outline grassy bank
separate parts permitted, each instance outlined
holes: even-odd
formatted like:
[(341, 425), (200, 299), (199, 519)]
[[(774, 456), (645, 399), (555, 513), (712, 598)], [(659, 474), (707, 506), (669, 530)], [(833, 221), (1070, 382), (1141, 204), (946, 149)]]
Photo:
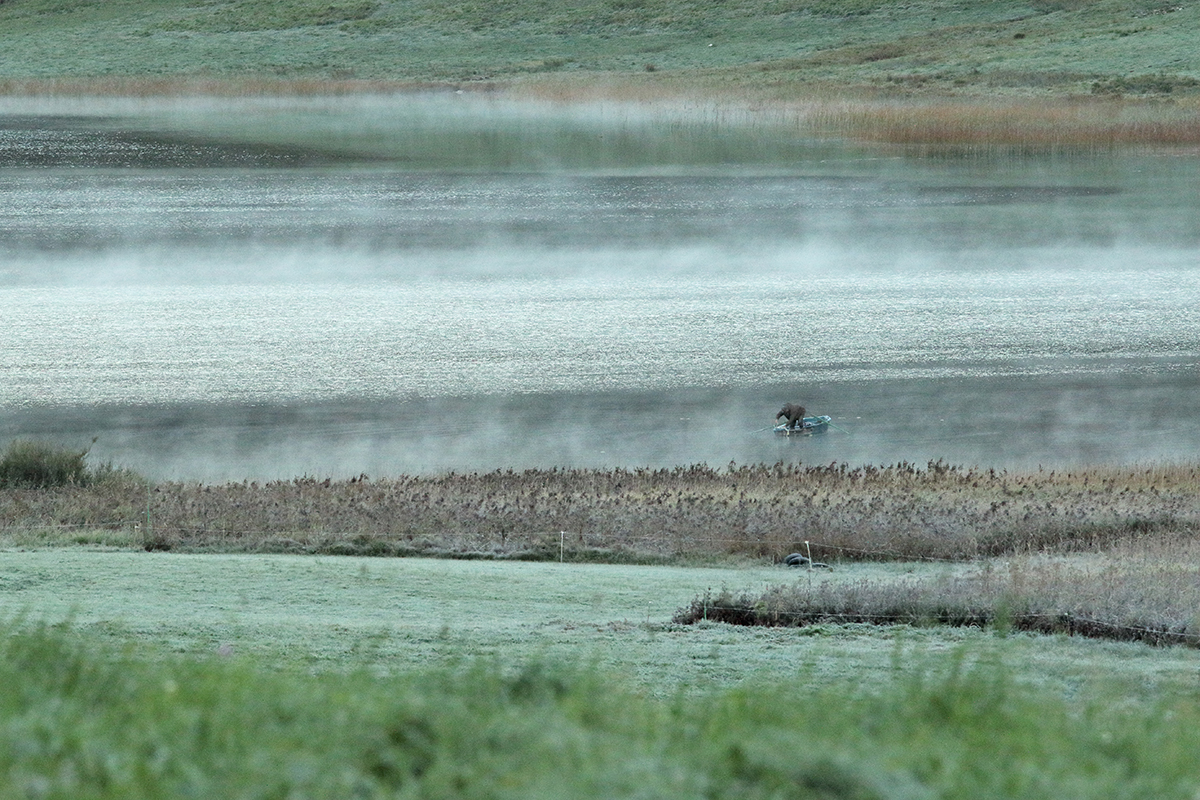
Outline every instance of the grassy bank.
[(695, 91), (776, 98), (830, 91), (1004, 95), (1187, 96), (1200, 89), (1200, 59), (1193, 44), (1200, 32), (1200, 5), (1153, 0), (999, 0), (966, 4), (944, 0), (755, 0), (716, 4), (687, 0), (593, 0), (565, 5), (532, 0), (450, 4), (388, 0), (208, 0), (200, 3), (127, 0), (100, 3), (53, 0), (14, 0), (0, 5), (0, 75), (9, 91), (82, 91), (238, 83), (254, 90), (272, 82), (330, 82), (350, 88), (439, 84), (516, 84), (544, 87), (562, 93), (607, 89), (633, 93)]
[(1141, 642), (1150, 644), (1200, 647), (1200, 587), (1196, 580), (1197, 542), (1168, 539), (1122, 546), (1100, 555), (1073, 558), (1035, 557), (990, 561), (963, 572), (913, 576), (900, 581), (867, 579), (851, 583), (824, 580), (781, 584), (762, 592), (708, 592), (676, 615), (676, 622), (721, 621), (735, 624), (799, 626), (854, 623), (986, 627), (1002, 631), (1016, 630)]
[(476, 664), (384, 678), (266, 672), (237, 658), (155, 662), (106, 651), (46, 627), (10, 628), (0, 636), (0, 675), (9, 689), (0, 701), (0, 773), (13, 796), (122, 798), (223, 797), (621, 797), (1036, 798), (1191, 797), (1197, 788), (1193, 762), (1200, 711), (1193, 699), (1173, 698), (1170, 706), (1132, 706), (1105, 696), (1073, 701), (1018, 685), (994, 658), (969, 667), (960, 658), (928, 657), (916, 677), (897, 673), (883, 690), (869, 693), (847, 680), (772, 686), (760, 683), (695, 697), (656, 701), (592, 671), (532, 662), (511, 671)]
[(806, 545), (821, 561), (942, 559), (957, 560), (1035, 552), (1063, 553), (1104, 550), (1150, 538), (1194, 539), (1200, 529), (1200, 465), (1188, 464), (1013, 473), (961, 468), (935, 462), (874, 467), (775, 465), (625, 470), (556, 469), (332, 481), (311, 479), (214, 485), (171, 482), (152, 485), (117, 470), (90, 484), (0, 490), (0, 541), (10, 546), (98, 543), (187, 552), (279, 552), (321, 554), (414, 555), (585, 561), (671, 561), (736, 557), (776, 561)]

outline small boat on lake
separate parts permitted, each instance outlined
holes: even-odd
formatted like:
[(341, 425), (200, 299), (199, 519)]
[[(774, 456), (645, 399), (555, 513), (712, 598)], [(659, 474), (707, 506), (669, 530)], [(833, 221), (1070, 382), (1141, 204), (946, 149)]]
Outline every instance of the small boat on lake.
[(786, 423), (773, 427), (775, 434), (784, 436), (814, 434), (822, 434), (828, 431), (831, 421), (831, 417), (826, 415), (803, 417), (798, 427), (789, 427)]

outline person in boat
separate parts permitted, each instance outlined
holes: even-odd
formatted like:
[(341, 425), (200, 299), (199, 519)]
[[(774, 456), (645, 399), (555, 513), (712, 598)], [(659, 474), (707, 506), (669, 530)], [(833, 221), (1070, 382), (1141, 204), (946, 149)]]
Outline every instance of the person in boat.
[(792, 430), (797, 430), (801, 428), (803, 419), (806, 413), (806, 408), (797, 404), (789, 403), (785, 403), (775, 418), (777, 422), (781, 417), (786, 418), (786, 422), (785, 427)]

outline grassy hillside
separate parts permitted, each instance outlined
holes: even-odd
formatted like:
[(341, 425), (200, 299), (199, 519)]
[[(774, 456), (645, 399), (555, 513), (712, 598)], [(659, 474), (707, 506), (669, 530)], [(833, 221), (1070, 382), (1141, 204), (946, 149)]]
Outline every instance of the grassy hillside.
[(1176, 96), (1200, 90), (1200, 3), (1193, 0), (915, 0), (739, 0), (714, 4), (703, 0), (485, 0), (445, 3), (434, 0), (9, 0), (0, 5), (0, 79), (12, 90), (46, 89), (46, 81), (87, 79), (96, 86), (122, 86), (120, 79), (180, 81), (207, 80), (442, 82), (518, 81), (570, 89), (580, 78), (617, 77), (624, 85), (676, 89), (759, 88), (766, 92), (855, 88), (891, 92), (951, 92), (961, 94), (1119, 94)]

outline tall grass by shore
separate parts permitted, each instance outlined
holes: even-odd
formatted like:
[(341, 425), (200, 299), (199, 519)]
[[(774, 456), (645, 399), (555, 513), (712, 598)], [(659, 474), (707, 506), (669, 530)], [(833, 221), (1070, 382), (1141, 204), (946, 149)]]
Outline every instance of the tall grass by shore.
[(1011, 152), (1098, 151), (1143, 147), (1160, 148), (1192, 148), (1200, 144), (1200, 97), (1174, 97), (1170, 102), (1105, 90), (1100, 83), (1092, 93), (1064, 97), (897, 95), (862, 93), (817, 86), (800, 93), (767, 86), (710, 87), (706, 92), (691, 91), (682, 83), (603, 80), (589, 82), (565, 78), (496, 87), (492, 89), (517, 98), (525, 97), (562, 104), (617, 102), (664, 108), (689, 101), (695, 109), (710, 105), (708, 117), (749, 127), (768, 125), (806, 137), (843, 139), (880, 145), (968, 150), (991, 150)]
[(1134, 147), (1192, 147), (1200, 145), (1200, 107), (1152, 105), (1148, 103), (1096, 100), (1052, 103), (1040, 100), (986, 102), (942, 100), (916, 101), (848, 101), (817, 104), (802, 124), (816, 133), (852, 138), (861, 141), (942, 149), (1001, 149), (1021, 151), (1100, 150)]
[(1200, 542), (1163, 537), (1118, 546), (1101, 555), (1064, 557), (1038, 555), (996, 560), (964, 570), (893, 580), (828, 581), (817, 575), (758, 592), (710, 591), (676, 614), (675, 622), (713, 621), (744, 625), (789, 626), (837, 625), (846, 623), (966, 626), (1072, 635), (1164, 645), (1200, 646), (1200, 574), (1196, 567)]
[(1065, 553), (1103, 550), (1152, 537), (1191, 540), (1200, 532), (1200, 464), (1180, 464), (1015, 473), (961, 468), (933, 461), (927, 465), (866, 466), (777, 464), (713, 468), (701, 465), (671, 469), (556, 469), (332, 481), (301, 478), (288, 481), (210, 485), (174, 482), (151, 485), (118, 471), (105, 481), (43, 489), (0, 489), (0, 541), (11, 545), (93, 542), (193, 552), (282, 552), (628, 561), (742, 558), (777, 560), (807, 544), (820, 561), (941, 559), (962, 560), (1032, 552)]

